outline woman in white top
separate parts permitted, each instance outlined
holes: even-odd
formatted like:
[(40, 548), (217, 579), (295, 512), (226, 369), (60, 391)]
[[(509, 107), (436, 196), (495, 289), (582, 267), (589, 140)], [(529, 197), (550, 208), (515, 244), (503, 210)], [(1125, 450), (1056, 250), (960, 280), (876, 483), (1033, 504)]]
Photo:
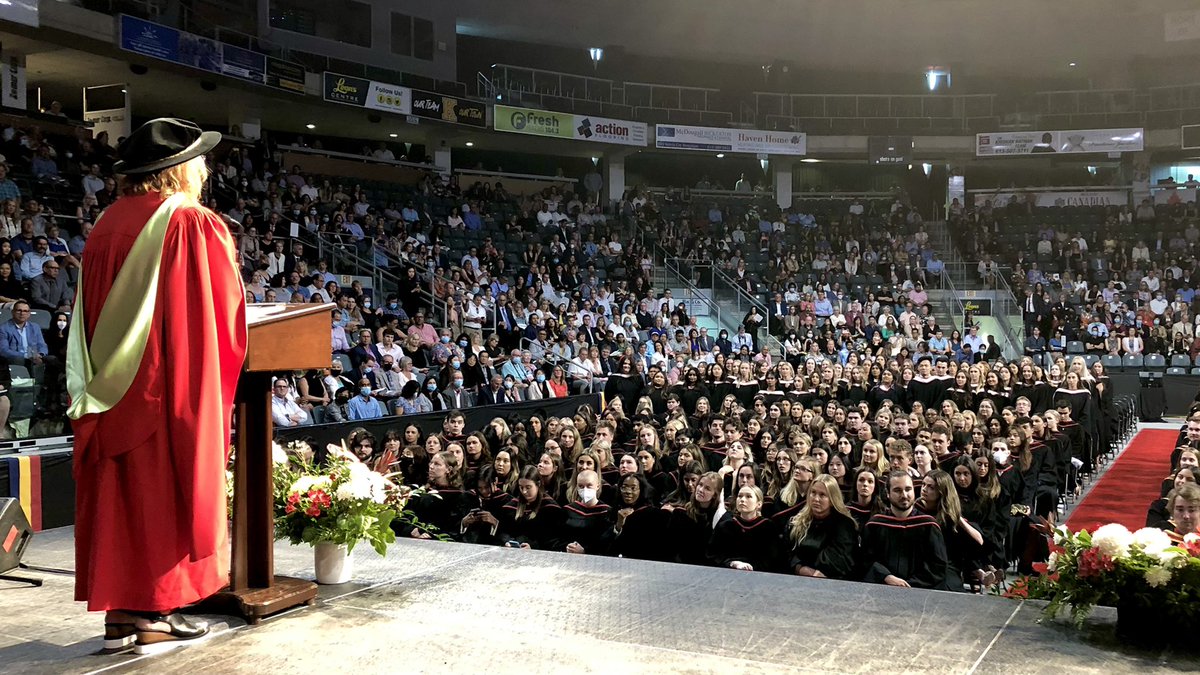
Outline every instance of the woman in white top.
[(1127, 332), (1126, 336), (1121, 341), (1121, 347), (1124, 354), (1131, 355), (1137, 355), (1142, 354), (1144, 347), (1142, 338), (1138, 336), (1135, 328), (1130, 327)]
[(447, 225), (452, 229), (465, 229), (465, 221), (461, 216), (458, 208), (454, 208), (447, 220)]

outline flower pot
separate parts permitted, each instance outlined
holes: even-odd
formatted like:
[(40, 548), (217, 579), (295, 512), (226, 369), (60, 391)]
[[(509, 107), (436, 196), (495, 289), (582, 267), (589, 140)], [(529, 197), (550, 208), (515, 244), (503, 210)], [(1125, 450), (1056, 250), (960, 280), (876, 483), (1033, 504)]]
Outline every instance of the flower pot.
[(340, 584), (348, 582), (353, 576), (353, 561), (345, 546), (329, 542), (320, 542), (314, 545), (314, 560), (316, 581), (320, 584)]
[(1178, 621), (1167, 612), (1144, 603), (1128, 601), (1119, 601), (1117, 605), (1117, 615), (1116, 634), (1119, 639), (1133, 646), (1156, 649), (1171, 646), (1187, 645), (1188, 640)]

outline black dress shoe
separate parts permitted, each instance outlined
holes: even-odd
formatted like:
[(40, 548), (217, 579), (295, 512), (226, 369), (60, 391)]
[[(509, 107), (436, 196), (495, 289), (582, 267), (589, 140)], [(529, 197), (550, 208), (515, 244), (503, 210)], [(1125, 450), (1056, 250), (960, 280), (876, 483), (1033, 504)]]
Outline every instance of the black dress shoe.
[(147, 616), (143, 618), (151, 624), (164, 623), (169, 626), (170, 631), (138, 630), (136, 634), (135, 651), (138, 655), (156, 654), (178, 647), (196, 643), (209, 634), (209, 628), (206, 622), (193, 622), (177, 612), (165, 615)]

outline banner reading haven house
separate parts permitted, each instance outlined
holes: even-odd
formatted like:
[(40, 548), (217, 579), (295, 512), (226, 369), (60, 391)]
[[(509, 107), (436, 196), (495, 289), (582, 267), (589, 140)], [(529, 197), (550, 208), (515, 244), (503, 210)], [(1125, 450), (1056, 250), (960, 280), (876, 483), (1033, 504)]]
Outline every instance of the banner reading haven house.
[(495, 104), (493, 111), (495, 130), (514, 133), (644, 147), (647, 143), (647, 124), (593, 116), (528, 109)]
[(976, 156), (1050, 154), (1099, 153), (1143, 151), (1144, 130), (1140, 128), (1051, 131), (1026, 131), (977, 134)]
[(405, 115), (411, 114), (412, 89), (405, 87), (325, 71), (323, 78), (323, 96), (325, 100), (359, 107)]
[(660, 124), (656, 126), (656, 147), (717, 152), (732, 152), (758, 154), (802, 156), (806, 154), (806, 134), (798, 132), (788, 132)]

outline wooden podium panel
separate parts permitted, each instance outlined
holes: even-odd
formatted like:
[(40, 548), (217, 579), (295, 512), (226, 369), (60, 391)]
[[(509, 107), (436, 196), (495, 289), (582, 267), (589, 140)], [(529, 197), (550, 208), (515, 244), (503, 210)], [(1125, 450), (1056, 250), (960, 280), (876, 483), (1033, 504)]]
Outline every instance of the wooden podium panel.
[(331, 312), (336, 305), (327, 304), (293, 304), (249, 305), (247, 309), (249, 339), (246, 360), (235, 398), (236, 457), (234, 471), (234, 501), (230, 587), (201, 604), (203, 610), (240, 615), (253, 625), (264, 617), (300, 604), (312, 604), (317, 592), (316, 584), (305, 580), (275, 576), (273, 565), (274, 523), (272, 447), (273, 423), (271, 412), (272, 377), (295, 370), (328, 368), (331, 363)]

